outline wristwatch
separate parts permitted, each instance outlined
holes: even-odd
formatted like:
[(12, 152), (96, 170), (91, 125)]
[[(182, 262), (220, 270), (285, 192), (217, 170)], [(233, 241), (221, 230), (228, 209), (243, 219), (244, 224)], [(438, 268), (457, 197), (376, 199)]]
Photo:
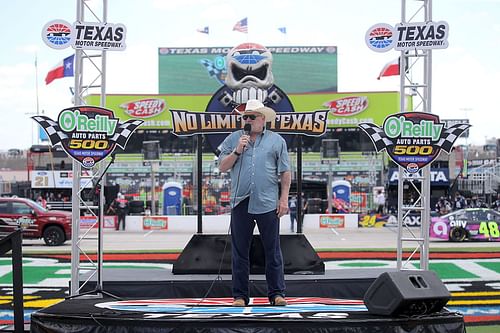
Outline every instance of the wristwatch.
[(232, 153), (236, 155), (236, 156), (240, 156), (241, 154), (242, 153), (238, 153), (235, 148)]

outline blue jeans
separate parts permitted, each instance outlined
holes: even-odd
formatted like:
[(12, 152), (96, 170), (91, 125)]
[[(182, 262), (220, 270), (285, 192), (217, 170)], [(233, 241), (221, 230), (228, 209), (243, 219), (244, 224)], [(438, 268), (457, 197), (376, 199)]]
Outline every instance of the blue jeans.
[(295, 212), (291, 212), (289, 213), (290, 215), (290, 229), (293, 233), (295, 229), (294, 225), (297, 220), (297, 213)]
[(240, 203), (232, 210), (231, 221), (232, 261), (232, 285), (234, 298), (243, 298), (248, 305), (249, 299), (249, 277), (250, 263), (249, 256), (251, 243), (256, 222), (258, 227), (264, 250), (265, 256), (265, 271), (268, 297), (271, 302), (278, 295), (285, 297), (285, 288), (283, 260), (280, 245), (279, 220), (275, 210), (264, 214), (252, 214), (248, 213), (248, 205), (249, 199), (247, 198)]

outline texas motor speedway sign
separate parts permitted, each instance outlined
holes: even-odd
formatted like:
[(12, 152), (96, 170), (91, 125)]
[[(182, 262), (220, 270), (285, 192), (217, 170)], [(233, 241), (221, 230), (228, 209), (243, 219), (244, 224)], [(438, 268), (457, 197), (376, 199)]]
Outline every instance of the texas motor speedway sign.
[(448, 23), (444, 21), (435, 22), (398, 23), (395, 27), (385, 23), (378, 23), (369, 28), (365, 35), (365, 42), (370, 49), (377, 52), (386, 52), (393, 48), (397, 51), (424, 50), (433, 49), (444, 49), (448, 47), (448, 36), (449, 28)]
[(42, 38), (47, 45), (52, 48), (61, 49), (71, 46), (75, 49), (108, 50), (109, 51), (120, 51), (125, 50), (126, 28), (123, 24), (119, 24), (92, 22), (76, 22), (72, 25), (66, 21), (62, 20), (54, 20), (46, 23), (42, 30)]

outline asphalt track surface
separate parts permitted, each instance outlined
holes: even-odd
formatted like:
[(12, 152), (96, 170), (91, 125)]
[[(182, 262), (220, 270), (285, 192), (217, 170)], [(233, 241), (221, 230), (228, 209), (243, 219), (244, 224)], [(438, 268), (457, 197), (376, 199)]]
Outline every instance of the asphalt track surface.
[[(374, 258), (383, 259), (385, 254), (390, 261), (395, 259), (397, 243), (397, 229), (392, 227), (380, 227), (378, 228), (341, 229), (327, 229), (305, 230), (304, 233), (311, 244), (319, 253), (321, 257), (328, 261), (328, 265), (339, 265), (338, 260), (354, 260)], [(123, 258), (108, 258), (112, 261), (126, 262), (135, 260), (130, 254), (146, 251), (157, 257), (162, 251), (172, 251), (174, 255), (181, 251), (193, 236), (193, 232), (153, 231), (136, 232), (105, 229), (103, 236), (104, 253), (111, 252), (128, 252), (123, 254)], [(438, 240), (430, 240), (431, 260), (437, 251), (450, 252), (445, 259), (453, 259), (454, 252), (458, 258), (468, 258), (468, 254), (483, 260), (490, 258), (498, 258), (496, 251), (500, 245), (498, 242), (473, 242), (455, 243)], [(457, 289), (453, 295), (457, 306), (461, 306), (461, 302), (476, 304), (489, 304), (493, 306), (500, 304), (498, 298), (498, 289), (491, 279), (487, 278), (483, 281), (474, 282), (466, 289)], [(42, 240), (23, 240), (23, 253), (26, 258), (41, 253), (46, 253), (40, 257), (58, 258), (67, 264), (55, 264), (68, 266), (72, 247), (70, 240), (62, 246), (52, 247), (45, 246)], [(67, 288), (53, 288), (42, 288), (36, 293), (30, 296), (38, 303), (34, 305), (25, 304), (28, 312), (61, 300), (67, 294)], [(489, 321), (481, 317), (470, 317), (469, 325), (486, 325), (494, 331), (499, 328), (498, 323), (498, 308), (491, 308), (497, 315)], [(91, 239), (82, 241), (79, 246), (86, 251), (97, 252), (97, 232), (93, 230), (88, 235)], [(419, 228), (412, 228), (404, 231), (404, 237), (414, 236), (418, 237)], [(455, 253), (470, 247), (480, 248), (480, 253)], [(0, 294), (9, 304), (9, 288), (5, 287)], [(163, 258), (162, 260), (171, 261), (176, 259), (173, 257), (169, 259)], [(362, 252), (364, 248), (375, 252)], [(0, 320), (0, 325), (10, 322)], [(148, 261), (142, 254), (141, 261)], [(409, 247), (415, 243), (408, 243), (404, 247)], [(487, 299), (483, 299), (485, 293), (488, 293)], [(65, 252), (66, 256), (57, 256)], [(497, 281), (498, 275), (492, 279)], [(37, 269), (37, 276), (41, 272)]]
[[(315, 250), (327, 249), (383, 249), (397, 248), (397, 227), (379, 227), (377, 228), (340, 229), (327, 229), (305, 230), (304, 234)], [(146, 231), (142, 232), (120, 231), (105, 229), (103, 233), (103, 251), (153, 251), (182, 250), (193, 236), (193, 232), (165, 231)], [(429, 243), (430, 249), (455, 249), (473, 247), (479, 248), (500, 247), (500, 242), (464, 242), (458, 243), (431, 239)], [(42, 252), (70, 252), (72, 247), (70, 240), (63, 245), (54, 247), (45, 246), (43, 240), (23, 240), (23, 253)], [(78, 246), (84, 251), (97, 252), (97, 231), (91, 230)], [(412, 228), (403, 230), (403, 237), (419, 237), (419, 228)], [(416, 243), (406, 241), (402, 246), (406, 248), (414, 247)]]

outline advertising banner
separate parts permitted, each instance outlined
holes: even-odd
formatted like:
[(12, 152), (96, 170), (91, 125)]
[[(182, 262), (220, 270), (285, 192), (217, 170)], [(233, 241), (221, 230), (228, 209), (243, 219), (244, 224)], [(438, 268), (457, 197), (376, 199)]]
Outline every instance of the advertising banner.
[(42, 29), (42, 39), (47, 46), (56, 49), (63, 49), (70, 46), (75, 49), (94, 50), (121, 51), (125, 50), (126, 46), (126, 28), (122, 23), (115, 24), (108, 22), (104, 23), (94, 22), (76, 22), (72, 24), (64, 20), (57, 19), (46, 23)]
[(333, 214), (329, 215), (320, 215), (319, 220), (319, 224), (320, 228), (344, 228), (345, 226), (345, 217), (342, 215), (336, 215)]
[[(448, 186), (450, 182), (449, 177), (449, 168), (430, 168), (430, 184), (435, 185)], [(388, 180), (390, 185), (397, 185), (399, 178), (399, 170), (396, 168), (390, 168), (388, 174)], [(421, 172), (418, 172), (409, 177), (415, 177), (417, 178), (422, 177)]]
[(168, 217), (166, 216), (144, 216), (143, 219), (143, 230), (167, 230), (168, 228)]
[(377, 152), (386, 150), (390, 158), (397, 164), (410, 173), (415, 173), (436, 159), (441, 150), (450, 153), (454, 143), (460, 135), (471, 126), (468, 124), (456, 124), (446, 129), (443, 123), (441, 123), (438, 116), (434, 114), (421, 112), (407, 112), (403, 113), (394, 114), (386, 118), (382, 128), (372, 123), (362, 123), (358, 125), (371, 139)]
[[(399, 92), (365, 92), (361, 93), (326, 93), (304, 94), (287, 94), (296, 112), (313, 112), (317, 110), (327, 110), (327, 128), (354, 127), (363, 122), (370, 122), (381, 126), (386, 117), (399, 111)], [(118, 95), (108, 94), (106, 100), (106, 108), (113, 110), (116, 117), (123, 121), (135, 119), (139, 119), (144, 122), (139, 129), (173, 129), (172, 116), (170, 110), (181, 110), (193, 112), (204, 112), (212, 96), (208, 95), (158, 95), (154, 94), (138, 95)], [(85, 101), (90, 105), (97, 105), (101, 102), (99, 95), (88, 95)], [(409, 96), (407, 105), (411, 106), (411, 100)]]
[[(92, 228), (97, 228), (98, 226), (97, 221), (97, 217), (95, 216), (80, 216), (80, 227), (85, 229)], [(114, 229), (116, 226), (117, 220), (117, 216), (104, 216), (103, 227), (105, 228)]]
[(124, 149), (128, 140), (133, 132), (144, 122), (141, 120), (128, 120), (122, 123), (116, 118), (111, 110), (95, 106), (87, 106), (76, 106), (62, 110), (59, 114), (57, 122), (46, 116), (33, 116), (32, 119), (38, 123), (45, 131), (49, 137), (52, 146), (59, 144), (62, 146), (66, 153), (85, 168), (92, 168), (94, 165), (113, 153), (114, 149), (118, 146)]
[[(31, 170), (30, 173), (31, 184), (31, 188), (36, 189), (43, 189), (56, 188), (60, 189), (64, 188), (71, 189), (73, 182), (73, 171), (63, 171)], [(89, 179), (82, 178), (79, 183), (81, 183), (80, 188), (92, 188), (93, 184)], [(92, 173), (88, 170), (82, 170), (82, 175), (85, 176), (90, 177)]]
[(443, 21), (435, 22), (429, 21), (427, 22), (398, 23), (394, 27), (385, 23), (379, 23), (374, 25), (368, 29), (365, 35), (365, 42), (370, 49), (376, 52), (387, 52), (393, 48), (397, 51), (413, 51), (420, 50), (443, 49), (448, 48), (448, 39), (449, 27), (447, 22)]

